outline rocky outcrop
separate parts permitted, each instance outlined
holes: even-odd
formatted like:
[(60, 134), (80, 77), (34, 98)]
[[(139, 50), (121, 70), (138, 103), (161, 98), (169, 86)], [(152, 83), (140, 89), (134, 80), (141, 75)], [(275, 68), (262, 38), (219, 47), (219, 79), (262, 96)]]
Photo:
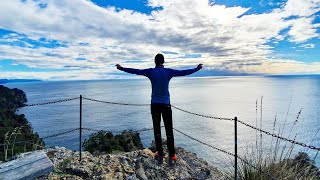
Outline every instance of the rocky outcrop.
[(176, 148), (178, 159), (176, 165), (172, 167), (167, 164), (168, 158), (166, 155), (163, 164), (159, 164), (154, 158), (154, 153), (149, 149), (138, 150), (130, 152), (122, 152), (114, 154), (103, 154), (93, 155), (88, 152), (82, 152), (82, 161), (79, 163), (79, 152), (75, 152), (61, 147), (56, 147), (45, 150), (55, 166), (54, 172), (44, 177), (39, 178), (42, 179), (133, 179), (144, 179), (142, 180), (151, 179), (223, 179), (222, 173), (218, 169), (211, 166), (205, 161), (197, 157), (196, 154), (189, 152), (182, 148)]

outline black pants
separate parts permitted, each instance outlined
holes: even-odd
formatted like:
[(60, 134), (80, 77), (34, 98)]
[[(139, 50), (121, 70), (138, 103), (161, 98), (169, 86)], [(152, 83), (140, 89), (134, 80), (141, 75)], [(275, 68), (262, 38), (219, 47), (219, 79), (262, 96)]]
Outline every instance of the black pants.
[(161, 114), (163, 119), (165, 127), (167, 139), (167, 145), (169, 153), (169, 157), (173, 157), (175, 154), (174, 139), (173, 132), (172, 113), (171, 106), (166, 104), (151, 104), (151, 112), (153, 121), (154, 133), (156, 148), (160, 156), (163, 156), (163, 151), (161, 135), (161, 124), (160, 126), (161, 120)]

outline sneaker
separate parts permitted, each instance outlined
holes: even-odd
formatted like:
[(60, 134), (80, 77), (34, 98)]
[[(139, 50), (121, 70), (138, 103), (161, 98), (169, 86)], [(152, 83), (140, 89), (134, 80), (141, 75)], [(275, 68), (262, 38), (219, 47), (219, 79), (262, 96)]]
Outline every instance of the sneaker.
[(160, 156), (157, 150), (155, 154), (155, 158), (159, 163), (160, 164), (164, 163), (163, 162), (163, 156)]
[(177, 160), (177, 156), (175, 154), (174, 156), (169, 158), (169, 164), (170, 166), (174, 166), (175, 165)]

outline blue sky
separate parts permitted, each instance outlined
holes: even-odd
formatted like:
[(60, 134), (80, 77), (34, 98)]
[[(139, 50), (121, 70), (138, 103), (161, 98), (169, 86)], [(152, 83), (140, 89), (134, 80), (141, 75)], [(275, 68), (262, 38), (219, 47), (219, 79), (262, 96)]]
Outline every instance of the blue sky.
[(154, 67), (153, 58), (159, 52), (165, 55), (167, 67), (180, 69), (194, 67), (200, 63), (204, 63), (205, 71), (199, 76), (250, 74), (320, 74), (320, 0), (262, 0), (258, 1), (238, 0), (179, 0), (175, 1), (163, 0), (95, 0), (89, 1), (85, 0), (73, 1), (63, 0), (59, 1), (49, 0), (14, 0), (0, 3), (0, 78), (32, 78), (48, 80), (93, 79), (128, 78), (117, 71), (113, 66), (118, 63), (124, 66), (138, 68)]

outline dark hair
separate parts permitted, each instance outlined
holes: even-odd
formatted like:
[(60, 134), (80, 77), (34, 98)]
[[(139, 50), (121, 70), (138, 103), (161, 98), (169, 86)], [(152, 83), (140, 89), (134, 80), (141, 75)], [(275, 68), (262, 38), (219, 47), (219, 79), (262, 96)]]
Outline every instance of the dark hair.
[(156, 65), (160, 65), (164, 63), (164, 56), (161, 54), (157, 54), (155, 57), (154, 61)]

